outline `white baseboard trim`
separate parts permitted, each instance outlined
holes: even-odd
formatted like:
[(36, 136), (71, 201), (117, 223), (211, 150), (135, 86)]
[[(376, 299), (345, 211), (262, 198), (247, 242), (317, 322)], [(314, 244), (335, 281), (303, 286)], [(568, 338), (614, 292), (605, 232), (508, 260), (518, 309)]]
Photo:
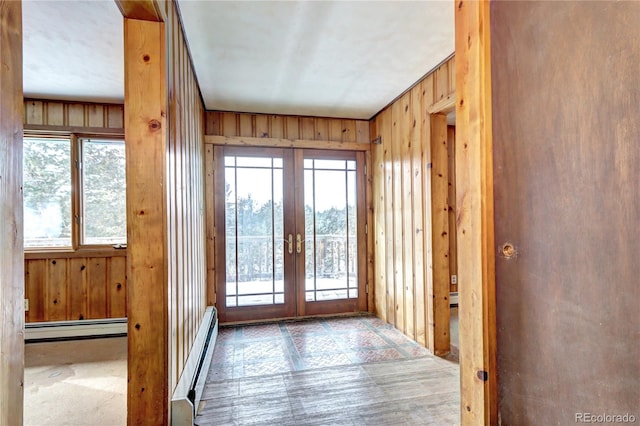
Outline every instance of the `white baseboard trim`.
[(208, 306), (206, 310), (184, 368), (171, 400), (171, 425), (176, 426), (193, 425), (197, 408), (200, 402), (218, 334), (218, 324), (217, 313), (214, 307)]
[(118, 318), (116, 319), (86, 320), (76, 321), (37, 322), (25, 324), (25, 340), (30, 341), (47, 340), (64, 339), (84, 337), (99, 337), (113, 335), (127, 334), (127, 318)]
[(453, 305), (458, 305), (458, 292), (451, 292), (450, 295), (450, 306)]

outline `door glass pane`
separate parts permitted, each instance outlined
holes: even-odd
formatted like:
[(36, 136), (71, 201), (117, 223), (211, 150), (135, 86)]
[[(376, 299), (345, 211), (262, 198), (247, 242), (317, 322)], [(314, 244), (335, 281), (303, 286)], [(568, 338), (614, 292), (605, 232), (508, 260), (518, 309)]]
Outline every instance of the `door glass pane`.
[(241, 306), (279, 304), (284, 303), (284, 255), (283, 176), (282, 161), (268, 157), (225, 157), (225, 199), (226, 281), (226, 307)]
[(357, 246), (356, 231), (357, 227), (355, 171), (349, 169), (346, 160), (315, 160), (305, 161), (304, 180), (305, 224), (305, 301), (315, 301), (357, 298)]

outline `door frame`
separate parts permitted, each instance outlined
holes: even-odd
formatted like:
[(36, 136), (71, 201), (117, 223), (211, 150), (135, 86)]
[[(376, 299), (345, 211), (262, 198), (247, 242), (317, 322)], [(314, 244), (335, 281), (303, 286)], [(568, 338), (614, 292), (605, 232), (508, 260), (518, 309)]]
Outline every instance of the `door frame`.
[(498, 425), (497, 387), (495, 265), (493, 175), (491, 70), (490, 35), (490, 1), (456, 2), (455, 19), (456, 122), (456, 139), (457, 239), (458, 257), (459, 299), (460, 371), (461, 378), (460, 405), (461, 425)]

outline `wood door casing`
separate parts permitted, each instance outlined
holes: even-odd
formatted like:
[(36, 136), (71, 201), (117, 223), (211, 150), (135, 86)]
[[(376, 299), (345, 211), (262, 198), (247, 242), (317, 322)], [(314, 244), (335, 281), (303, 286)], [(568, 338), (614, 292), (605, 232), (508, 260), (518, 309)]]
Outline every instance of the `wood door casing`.
[(499, 413), (503, 425), (568, 424), (576, 422), (578, 413), (640, 416), (640, 322), (638, 314), (640, 263), (640, 198), (637, 191), (640, 183), (640, 86), (637, 79), (640, 74), (640, 4), (635, 2), (492, 2), (491, 7), (491, 35), (493, 98), (495, 212)]

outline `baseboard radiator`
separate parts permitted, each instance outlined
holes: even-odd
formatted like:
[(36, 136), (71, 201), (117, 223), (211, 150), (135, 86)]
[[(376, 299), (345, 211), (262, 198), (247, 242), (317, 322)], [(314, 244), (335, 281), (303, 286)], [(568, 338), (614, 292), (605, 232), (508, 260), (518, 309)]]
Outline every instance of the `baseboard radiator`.
[(451, 292), (450, 295), (450, 305), (458, 305), (458, 292)]
[(87, 320), (73, 321), (37, 322), (25, 323), (25, 341), (28, 342), (86, 338), (92, 337), (123, 336), (127, 334), (127, 318), (117, 318), (115, 319)]
[(204, 387), (218, 333), (218, 324), (217, 313), (214, 307), (210, 306), (206, 310), (182, 374), (177, 385), (171, 400), (171, 425), (176, 426), (193, 425)]

